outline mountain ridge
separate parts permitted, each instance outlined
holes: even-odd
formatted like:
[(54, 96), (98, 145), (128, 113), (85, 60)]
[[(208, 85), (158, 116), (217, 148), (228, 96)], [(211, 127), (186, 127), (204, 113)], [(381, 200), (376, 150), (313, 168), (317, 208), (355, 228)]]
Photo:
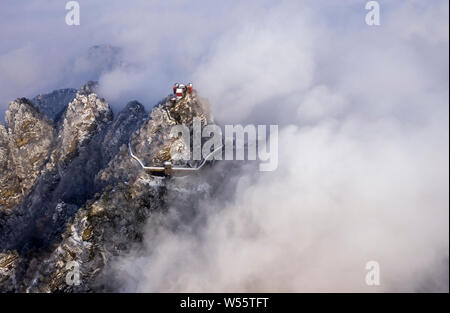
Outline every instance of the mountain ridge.
[[(8, 180), (0, 180), (1, 184), (12, 189), (11, 193), (0, 199), (0, 291), (18, 292), (89, 291), (102, 291), (115, 290), (113, 284), (104, 284), (111, 262), (142, 242), (145, 222), (155, 212), (165, 212), (175, 199), (194, 203), (207, 195), (209, 188), (199, 188), (198, 178), (174, 180), (168, 177), (156, 177), (144, 171), (128, 154), (127, 146), (128, 141), (143, 159), (152, 164), (160, 164), (171, 159), (170, 148), (172, 144), (179, 144), (179, 139), (170, 137), (171, 126), (181, 123), (192, 127), (193, 119), (198, 116), (205, 125), (213, 120), (206, 105), (199, 100), (195, 91), (173, 105), (169, 96), (157, 104), (150, 113), (146, 112), (142, 104), (137, 101), (130, 101), (115, 117), (107, 101), (95, 93), (98, 84), (89, 81), (77, 91), (74, 97), (64, 108), (58, 118), (55, 110), (48, 110), (48, 103), (57, 101), (57, 95), (66, 100), (68, 92), (52, 92), (50, 102), (41, 96), (40, 101), (20, 100), (11, 102), (6, 127), (0, 126), (0, 169), (10, 174)], [(34, 122), (34, 132), (41, 132), (39, 138), (33, 137), (19, 148), (15, 139), (23, 135), (19, 131), (31, 118)], [(82, 283), (73, 285), (67, 284), (66, 278), (72, 261), (80, 265)], [(32, 168), (26, 167), (27, 180), (17, 172), (18, 164), (24, 166), (31, 156), (46, 156)], [(195, 161), (178, 161), (178, 165), (195, 167)], [(8, 157), (18, 150), (21, 157), (13, 159), (13, 165)], [(38, 109), (44, 102), (43, 111), (52, 113), (47, 116)], [(13, 188), (19, 182), (27, 188)], [(17, 201), (9, 203), (12, 194)]]

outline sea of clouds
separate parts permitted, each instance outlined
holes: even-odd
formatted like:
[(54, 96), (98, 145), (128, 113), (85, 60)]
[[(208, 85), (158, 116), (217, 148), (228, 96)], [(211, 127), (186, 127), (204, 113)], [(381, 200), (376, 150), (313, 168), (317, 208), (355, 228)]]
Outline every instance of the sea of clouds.
[[(64, 4), (53, 1), (19, 2), (7, 0), (0, 3), (0, 109), (4, 112), (8, 101), (20, 96), (30, 96), (64, 87), (77, 87), (90, 79), (99, 80), (101, 93), (117, 110), (130, 100), (137, 99), (149, 108), (169, 93), (172, 83), (192, 81), (199, 94), (210, 102), (215, 119), (221, 123), (279, 124), (279, 165), (277, 171), (257, 174), (245, 168), (232, 180), (236, 185), (226, 202), (210, 199), (196, 209), (204, 222), (186, 226), (181, 230), (161, 227), (155, 232), (155, 219), (149, 221), (144, 251), (117, 261), (117, 271), (123, 276), (122, 291), (448, 291), (449, 241), (449, 104), (449, 28), (448, 1), (381, 1), (381, 26), (365, 25), (365, 1), (247, 1), (243, 3), (236, 1), (79, 1), (81, 8), (81, 26), (66, 26)], [(121, 61), (104, 67), (88, 56), (89, 47), (100, 44), (117, 47)], [(372, 259), (380, 264), (381, 286), (372, 287), (365, 284), (365, 264)], [(160, 226), (173, 215), (157, 220)]]

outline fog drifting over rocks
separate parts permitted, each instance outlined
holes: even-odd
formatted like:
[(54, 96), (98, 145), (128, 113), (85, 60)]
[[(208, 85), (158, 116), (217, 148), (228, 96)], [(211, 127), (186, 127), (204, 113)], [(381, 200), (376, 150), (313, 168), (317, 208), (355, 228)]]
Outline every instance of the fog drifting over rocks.
[[(246, 166), (230, 180), (237, 185), (223, 189), (229, 201), (210, 199), (197, 209), (203, 223), (188, 224), (175, 230), (163, 226), (178, 219), (177, 210), (164, 217), (150, 219), (145, 241), (147, 248), (117, 262), (116, 266), (126, 291), (448, 291), (449, 218), (448, 89), (449, 18), (447, 1), (405, 1), (397, 3), (381, 1), (381, 26), (371, 28), (365, 24), (365, 1), (303, 1), (224, 3), (205, 1), (192, 2), (106, 1), (81, 1), (81, 26), (71, 27), (64, 24), (64, 5), (46, 1), (19, 3), (7, 0), (0, 3), (0, 11), (5, 13), (0, 30), (0, 107), (3, 113), (9, 100), (64, 87), (76, 87), (90, 79), (99, 79), (101, 95), (117, 108), (136, 98), (149, 108), (168, 93), (174, 81), (193, 82), (200, 95), (209, 100), (217, 122), (279, 124), (279, 166), (275, 172), (259, 173)], [(380, 262), (381, 286), (371, 288), (365, 284), (365, 263), (371, 260)], [(91, 47), (107, 44), (108, 61), (101, 65)]]

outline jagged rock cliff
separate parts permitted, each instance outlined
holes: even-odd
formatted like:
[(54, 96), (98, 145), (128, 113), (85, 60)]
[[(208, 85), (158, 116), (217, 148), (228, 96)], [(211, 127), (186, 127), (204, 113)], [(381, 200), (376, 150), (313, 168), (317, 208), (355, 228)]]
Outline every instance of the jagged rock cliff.
[(3, 163), (7, 166), (3, 175), (2, 174), (0, 205), (0, 210), (10, 211), (14, 205), (20, 203), (25, 195), (30, 191), (36, 180), (42, 172), (48, 158), (51, 144), (54, 136), (52, 122), (45, 117), (29, 100), (22, 98), (11, 102), (6, 113), (6, 128), (1, 131), (3, 139), (0, 139), (3, 153)]
[[(79, 90), (58, 119), (56, 113), (41, 102), (21, 99), (11, 102), (7, 115), (6, 128), (0, 125), (0, 167), (1, 171), (0, 226), (0, 291), (24, 292), (83, 291), (100, 291), (115, 290), (113, 284), (106, 284), (104, 277), (107, 273), (112, 260), (127, 253), (142, 241), (144, 224), (153, 212), (163, 212), (168, 209), (168, 199), (182, 198), (198, 199), (208, 191), (208, 186), (200, 183), (192, 184), (187, 179), (174, 180), (164, 176), (158, 177), (144, 171), (128, 154), (127, 145), (129, 141), (135, 152), (148, 164), (161, 165), (163, 161), (173, 159), (170, 153), (172, 144), (179, 144), (178, 139), (170, 136), (171, 126), (180, 123), (192, 126), (193, 117), (199, 117), (204, 124), (211, 120), (207, 108), (199, 101), (195, 92), (174, 104), (170, 104), (169, 98), (164, 100), (147, 115), (142, 105), (136, 101), (129, 102), (115, 118), (107, 102), (96, 95), (94, 83), (88, 83)], [(80, 283), (69, 283), (74, 266), (79, 267)], [(65, 101), (69, 98), (66, 92), (53, 93), (52, 102)], [(178, 165), (193, 166), (192, 162), (178, 160)]]

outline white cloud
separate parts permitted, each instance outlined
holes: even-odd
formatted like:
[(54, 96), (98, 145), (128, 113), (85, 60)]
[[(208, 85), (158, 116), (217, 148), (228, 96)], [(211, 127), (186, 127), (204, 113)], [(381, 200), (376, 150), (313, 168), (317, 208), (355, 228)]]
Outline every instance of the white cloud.
[[(0, 63), (6, 70), (0, 72), (0, 100), (3, 106), (12, 98), (61, 87), (68, 82), (81, 84), (85, 71), (70, 77), (71, 62), (93, 44), (106, 43), (122, 48), (125, 65), (102, 73), (100, 80), (104, 96), (120, 105), (135, 98), (150, 106), (168, 93), (174, 81), (192, 81), (201, 95), (209, 98), (218, 121), (280, 123), (280, 154), (278, 171), (254, 179), (255, 173), (244, 171), (236, 194), (229, 194), (233, 204), (216, 203), (212, 200), (198, 209), (207, 222), (203, 225), (183, 225), (186, 231), (172, 232), (162, 226), (156, 235), (151, 220), (146, 237), (149, 253), (119, 261), (128, 274), (123, 289), (146, 291), (379, 291), (448, 290), (448, 124), (448, 1), (408, 1), (396, 3), (381, 1), (381, 27), (368, 27), (364, 21), (364, 1), (349, 0), (339, 5), (325, 1), (296, 2), (292, 1), (241, 3), (136, 1), (134, 6), (124, 2), (81, 2), (81, 26), (77, 29), (64, 27), (64, 15), (51, 2), (42, 2), (49, 18), (32, 14), (42, 7), (20, 3), (28, 19), (26, 23), (9, 16), (1, 22), (8, 30), (0, 29), (0, 55)], [(373, 259), (380, 262), (382, 284), (377, 290), (364, 286), (365, 262)], [(31, 25), (40, 30), (33, 39), (23, 30)], [(15, 66), (30, 77), (22, 80), (14, 70)], [(1, 2), (6, 11), (18, 2)]]
[(345, 98), (341, 95), (332, 92), (325, 86), (321, 85), (313, 88), (310, 92), (306, 93), (306, 95), (299, 107), (297, 111), (298, 116), (300, 121), (311, 122), (317, 122), (326, 118), (333, 117), (337, 117), (338, 114), (343, 111), (345, 104)]
[[(173, 232), (164, 228), (155, 234), (155, 224), (150, 221), (147, 237), (148, 255), (126, 258), (118, 264), (118, 272), (127, 275), (125, 290), (156, 291), (389, 291), (448, 290), (448, 167), (448, 74), (436, 63), (447, 62), (448, 39), (440, 35), (431, 41), (426, 35), (431, 29), (448, 27), (448, 16), (440, 12), (446, 4), (426, 6), (427, 14), (421, 15), (422, 5), (384, 7), (384, 28), (372, 29), (357, 21), (356, 13), (348, 11), (350, 30), (320, 20), (320, 4), (315, 10), (302, 12), (285, 3), (261, 16), (223, 34), (214, 46), (211, 54), (196, 72), (198, 84), (213, 102), (213, 112), (222, 120), (251, 121), (255, 114), (262, 119), (276, 118), (284, 127), (280, 134), (280, 166), (276, 172), (264, 174), (254, 182), (252, 172), (242, 174), (231, 204), (209, 202), (200, 207), (200, 215), (206, 218), (205, 225), (183, 224), (184, 231)], [(381, 268), (381, 287), (365, 286), (365, 263), (371, 260), (379, 261)], [(415, 19), (416, 25), (424, 25), (420, 36), (412, 38), (395, 20)]]

